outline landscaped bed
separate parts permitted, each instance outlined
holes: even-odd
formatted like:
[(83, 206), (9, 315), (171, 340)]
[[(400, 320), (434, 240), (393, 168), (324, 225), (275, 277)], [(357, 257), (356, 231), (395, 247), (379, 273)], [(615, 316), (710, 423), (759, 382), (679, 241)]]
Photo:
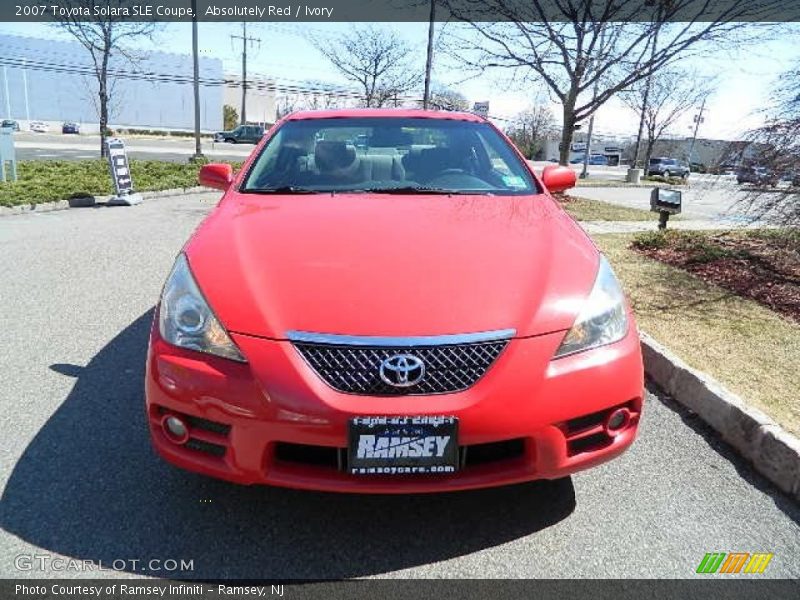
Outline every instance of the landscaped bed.
[[(737, 272), (743, 283), (726, 287), (715, 284), (710, 274), (718, 272), (730, 276), (727, 265), (731, 261), (743, 260), (725, 254), (734, 250), (712, 240), (742, 240), (735, 252), (746, 250), (756, 256), (763, 255), (764, 249), (775, 248), (767, 264), (792, 256), (782, 245), (797, 248), (796, 232), (781, 232), (772, 230), (729, 233), (693, 233), (669, 231), (665, 234), (609, 234), (592, 236), (610, 260), (628, 295), (640, 327), (674, 352), (689, 365), (709, 374), (735, 393), (765, 412), (795, 435), (800, 433), (800, 322), (735, 291), (754, 277), (754, 269), (773, 269), (750, 260), (750, 266)], [(681, 267), (655, 258), (657, 252), (680, 244), (693, 249), (661, 253), (662, 257), (679, 259)], [(792, 269), (797, 267), (796, 257), (794, 263), (780, 267)], [(659, 236), (666, 238), (666, 247), (656, 248), (663, 243)], [(690, 253), (696, 260), (686, 263)]]
[(650, 257), (686, 270), (706, 281), (728, 289), (741, 296), (751, 298), (800, 324), (800, 229), (770, 229), (740, 232), (717, 232), (711, 233), (675, 230), (640, 234), (633, 241), (632, 248)]
[[(23, 161), (18, 164), (18, 181), (0, 183), (0, 206), (11, 206), (52, 202), (80, 197), (110, 195), (112, 191), (112, 184), (108, 164), (104, 159), (74, 161)], [(149, 191), (193, 187), (197, 185), (197, 175), (200, 163), (180, 163), (150, 160), (140, 160), (132, 159), (130, 163), (132, 177), (136, 191)]]

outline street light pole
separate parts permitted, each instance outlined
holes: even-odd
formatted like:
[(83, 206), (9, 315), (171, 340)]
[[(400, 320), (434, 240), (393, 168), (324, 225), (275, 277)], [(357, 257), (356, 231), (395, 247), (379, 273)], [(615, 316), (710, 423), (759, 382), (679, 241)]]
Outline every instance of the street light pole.
[[(637, 168), (646, 115), (648, 106), (653, 74), (651, 71), (646, 80), (644, 94), (642, 99), (642, 103), (639, 126), (635, 146), (632, 168)], [(660, 21), (656, 26), (653, 39), (653, 44), (651, 50), (650, 62), (652, 67), (656, 50), (657, 43), (660, 26)]]
[(424, 84), (423, 109), (428, 109), (430, 98), (430, 79), (432, 67), (433, 49), (433, 44), (435, 17), (435, 0), (430, 0), (430, 11), (428, 37), (427, 54)]
[(242, 35), (243, 42), (242, 65), (242, 90), (241, 113), (241, 123), (242, 125), (246, 124), (246, 106), (247, 84), (247, 42), (246, 21), (242, 23), (243, 31), (243, 37)]
[(30, 118), (29, 101), (28, 90), (27, 67), (27, 59), (23, 59), (23, 68), (22, 72), (23, 76), (23, 83), (24, 99), (26, 120), (28, 121), (28, 126), (30, 126)]
[(11, 112), (11, 108), (9, 90), (8, 80), (7, 73), (7, 67), (3, 66), (4, 91), (5, 95), (6, 118), (11, 119), (12, 117)]
[[(591, 152), (591, 148), (594, 120), (595, 117), (594, 112), (590, 116), (587, 134), (586, 147), (584, 153), (584, 157), (582, 171), (580, 175), (580, 179), (585, 179), (589, 176), (588, 169), (588, 163)], [(604, 34), (603, 23), (600, 24), (599, 43), (597, 53), (601, 55), (604, 49)], [(599, 80), (596, 79), (594, 84), (593, 95), (593, 99), (596, 98), (599, 84)]]
[[(636, 144), (633, 149), (633, 162), (628, 170), (628, 181), (632, 181), (638, 184), (639, 178), (633, 176), (634, 169), (636, 169), (639, 163), (639, 150), (642, 145), (642, 134), (644, 131), (644, 122), (647, 111), (647, 105), (650, 100), (650, 89), (653, 79), (652, 70), (645, 81), (644, 94), (642, 98), (642, 111), (639, 117), (639, 131), (636, 135)], [(661, 28), (661, 21), (657, 21), (655, 30), (653, 33), (653, 45), (650, 49), (650, 68), (652, 69), (656, 54), (656, 46), (658, 46), (658, 33)]]
[(695, 115), (694, 119), (695, 125), (692, 139), (689, 150), (688, 157), (688, 161), (691, 165), (694, 148), (700, 124), (704, 121), (703, 116), (704, 111), (706, 103), (706, 98), (704, 97), (700, 108), (699, 115)]
[(195, 159), (199, 159), (203, 158), (201, 146), (200, 129), (200, 103), (199, 80), (199, 63), (198, 40), (198, 29), (196, 0), (192, 0), (192, 8), (193, 12), (192, 25), (193, 75), (194, 114)]

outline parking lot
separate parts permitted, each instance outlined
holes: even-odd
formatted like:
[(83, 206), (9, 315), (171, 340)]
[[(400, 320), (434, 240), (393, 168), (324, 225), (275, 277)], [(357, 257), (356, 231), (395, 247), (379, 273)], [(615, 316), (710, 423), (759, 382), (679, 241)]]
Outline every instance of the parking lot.
[[(18, 160), (82, 160), (99, 158), (100, 138), (96, 135), (63, 135), (59, 133), (39, 133), (21, 132), (14, 135), (15, 146)], [(195, 143), (192, 137), (176, 137), (154, 136), (147, 137), (119, 135), (126, 142), (129, 158), (184, 162), (195, 153)], [(242, 144), (212, 143), (210, 139), (202, 138), (202, 148), (205, 155), (219, 160), (242, 161), (252, 152), (254, 146), (250, 144)]]
[[(800, 577), (800, 508), (755, 474), (695, 418), (652, 389), (648, 392), (640, 437), (631, 450), (615, 462), (564, 480), (465, 493), (424, 496), (350, 496), (234, 486), (176, 470), (160, 461), (150, 448), (143, 405), (144, 360), (153, 306), (177, 251), (217, 199), (214, 193), (148, 201), (134, 208), (90, 208), (0, 218), (0, 361), (3, 366), (0, 402), (3, 436), (0, 440), (0, 577), (86, 577), (82, 572), (18, 571), (19, 555), (43, 554), (111, 564), (125, 560), (124, 571), (155, 576), (206, 578), (493, 577), (691, 577), (706, 552), (774, 552), (774, 557), (763, 577)], [(192, 561), (192, 569), (165, 572), (147, 564), (164, 560)], [(115, 576), (112, 570), (91, 574)]]

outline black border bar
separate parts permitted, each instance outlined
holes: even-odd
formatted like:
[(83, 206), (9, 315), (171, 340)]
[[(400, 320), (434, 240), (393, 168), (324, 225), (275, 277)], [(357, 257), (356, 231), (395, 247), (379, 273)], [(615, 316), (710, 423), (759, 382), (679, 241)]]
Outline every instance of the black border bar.
[[(75, 20), (90, 21), (111, 19), (131, 21), (190, 22), (196, 5), (197, 20), (203, 22), (426, 22), (430, 15), (430, 0), (1, 0), (0, 5), (0, 22), (57, 22), (71, 15)], [(614, 22), (649, 22), (655, 20), (666, 22), (800, 22), (800, 3), (796, 0), (573, 0), (569, 2), (562, 0), (436, 0), (436, 21), (482, 21), (565, 22), (591, 20)]]
[(701, 598), (735, 600), (781, 600), (800, 597), (800, 581), (784, 579), (756, 579), (745, 576), (698, 575), (695, 579), (677, 580), (485, 580), (372, 579), (368, 580), (313, 581), (249, 581), (241, 580), (219, 581), (168, 581), (152, 579), (77, 579), (55, 580), (12, 579), (0, 580), (0, 598), (7, 600), (17, 599), (46, 600), (235, 600), (258, 598), (296, 600), (327, 600), (377, 598), (384, 600), (430, 599), (443, 600), (491, 599), (496, 600), (577, 600), (585, 598), (593, 600), (690, 599)]

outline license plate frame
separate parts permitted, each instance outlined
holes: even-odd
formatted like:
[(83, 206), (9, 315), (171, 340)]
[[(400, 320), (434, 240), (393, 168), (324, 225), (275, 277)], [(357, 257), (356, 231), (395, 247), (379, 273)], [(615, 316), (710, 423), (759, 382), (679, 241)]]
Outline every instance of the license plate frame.
[(351, 418), (348, 423), (347, 472), (352, 475), (449, 475), (459, 471), (458, 419), (453, 416), (394, 415), (390, 416), (362, 416)]

